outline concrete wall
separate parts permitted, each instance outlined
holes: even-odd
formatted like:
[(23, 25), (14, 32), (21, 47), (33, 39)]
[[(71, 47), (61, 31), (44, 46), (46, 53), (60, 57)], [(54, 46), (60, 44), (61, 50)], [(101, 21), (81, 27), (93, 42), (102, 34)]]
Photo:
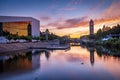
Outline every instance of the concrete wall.
[[(36, 20), (32, 19), (32, 36), (40, 36), (40, 24), (38, 20)], [(38, 30), (39, 30), (39, 31), (38, 32)]]

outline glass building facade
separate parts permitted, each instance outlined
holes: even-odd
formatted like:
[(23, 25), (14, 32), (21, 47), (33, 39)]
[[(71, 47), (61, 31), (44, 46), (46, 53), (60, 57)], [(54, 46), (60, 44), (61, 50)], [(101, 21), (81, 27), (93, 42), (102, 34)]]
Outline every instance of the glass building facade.
[(1, 32), (2, 35), (2, 31), (6, 31), (11, 33), (12, 34), (16, 34), (20, 36), (31, 36), (31, 22), (30, 21), (26, 22), (28, 21), (24, 22), (6, 22), (0, 23), (1, 29), (0, 28)]
[(4, 36), (9, 34), (9, 33), (13, 34), (17, 34), (19, 36), (26, 36), (39, 37), (40, 35), (40, 21), (31, 17), (25, 17), (11, 16), (0, 16), (0, 36)]

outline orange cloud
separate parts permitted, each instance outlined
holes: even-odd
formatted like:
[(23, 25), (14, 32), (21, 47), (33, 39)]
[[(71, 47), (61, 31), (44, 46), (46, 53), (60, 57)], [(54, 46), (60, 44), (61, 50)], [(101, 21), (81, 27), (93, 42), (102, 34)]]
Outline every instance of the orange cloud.
[(48, 25), (43, 25), (48, 27), (50, 28), (51, 27), (58, 29), (71, 28), (73, 28), (85, 25), (88, 21), (86, 23), (86, 21), (88, 17), (86, 16), (84, 17), (79, 18), (75, 18), (64, 20), (58, 20), (54, 22), (50, 23), (46, 24)]
[(120, 17), (120, 7), (119, 9), (120, 5), (120, 1), (116, 1), (118, 2), (113, 2), (102, 14), (103, 17), (106, 18), (107, 18)]
[[(88, 17), (84, 17), (80, 18), (76, 18), (64, 20), (58, 20), (54, 22), (48, 24), (43, 27), (46, 28), (50, 29), (51, 32), (55, 32), (57, 34), (62, 36), (63, 35), (69, 35), (74, 38), (76, 38), (74, 37), (78, 38), (82, 35), (90, 34), (89, 33), (89, 22)], [(95, 25), (95, 33), (99, 28), (103, 27), (103, 25), (113, 26), (113, 23), (115, 25), (119, 23), (120, 23), (120, 17), (116, 17), (112, 18), (105, 18), (101, 19), (103, 18), (99, 19), (95, 19), (94, 21)]]
[[(46, 28), (51, 29), (51, 33), (52, 31), (59, 35), (72, 35), (70, 36), (75, 38), (76, 37), (78, 38), (82, 35), (89, 34), (89, 16), (83, 16), (85, 17), (78, 18), (66, 19), (68, 20), (61, 19), (63, 20), (59, 19), (58, 20), (51, 23), (49, 23), (46, 25), (44, 25), (44, 27), (46, 26)], [(99, 15), (100, 17), (96, 19), (94, 19), (95, 27), (95, 32), (100, 28), (104, 27), (103, 26), (103, 25), (112, 26), (119, 24), (120, 24), (120, 8), (119, 10), (120, 1), (116, 2), (113, 2), (109, 7), (104, 10), (102, 14)], [(97, 6), (95, 8), (91, 8), (91, 10), (95, 11), (96, 10), (102, 6), (103, 4), (104, 6), (105, 1), (102, 2)], [(88, 10), (89, 14), (91, 11), (89, 12)]]

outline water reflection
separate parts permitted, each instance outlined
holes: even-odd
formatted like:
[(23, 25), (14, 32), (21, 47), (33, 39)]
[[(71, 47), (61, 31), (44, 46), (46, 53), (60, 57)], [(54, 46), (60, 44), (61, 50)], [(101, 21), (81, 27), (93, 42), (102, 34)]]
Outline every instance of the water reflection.
[(95, 52), (94, 48), (89, 48), (90, 54), (90, 60), (92, 67), (94, 64), (94, 50)]
[[(81, 46), (83, 47), (77, 46), (73, 46), (75, 47), (72, 47), (68, 50), (51, 50), (53, 51), (47, 50), (33, 50), (26, 52), (19, 52), (18, 54), (12, 55), (8, 55), (0, 56), (0, 79), (7, 80), (18, 80), (16, 79), (23, 80), (118, 80), (120, 79), (119, 75), (120, 77), (120, 54), (111, 53), (109, 53), (114, 51), (112, 51), (104, 49), (106, 48), (92, 46), (88, 47), (89, 46)], [(16, 73), (19, 73), (19, 75), (16, 75)], [(12, 78), (11, 76), (12, 74)]]
[(94, 57), (95, 47), (93, 46), (89, 46), (81, 45), (82, 48), (87, 48), (88, 52), (89, 50), (90, 56), (89, 55), (90, 58), (90, 62), (92, 66), (94, 66), (95, 58)]
[(90, 53), (90, 61), (92, 66), (94, 65), (95, 59), (94, 61), (95, 58), (94, 57), (95, 51), (99, 57), (102, 58), (102, 56), (105, 61), (107, 58), (114, 57), (116, 59), (120, 60), (120, 50), (114, 49), (108, 49), (102, 46), (91, 46), (81, 45), (82, 48), (87, 49)]
[(98, 56), (102, 57), (103, 56), (112, 56), (117, 58), (118, 57), (119, 59), (120, 55), (120, 50), (114, 49), (115, 48), (111, 49), (108, 49), (102, 46), (97, 46), (95, 47), (97, 52)]
[(13, 55), (8, 55), (0, 56), (0, 75), (1, 73), (5, 73), (12, 72), (10, 73), (15, 72), (24, 72), (32, 70), (39, 68), (40, 68), (40, 56), (41, 54), (45, 54), (46, 59), (48, 60), (50, 56), (50, 51), (47, 50), (43, 51), (37, 50), (34, 50), (30, 51), (22, 53), (18, 52), (20, 53)]
[(45, 55), (47, 60), (49, 60), (50, 56), (50, 51), (49, 50), (45, 50)]

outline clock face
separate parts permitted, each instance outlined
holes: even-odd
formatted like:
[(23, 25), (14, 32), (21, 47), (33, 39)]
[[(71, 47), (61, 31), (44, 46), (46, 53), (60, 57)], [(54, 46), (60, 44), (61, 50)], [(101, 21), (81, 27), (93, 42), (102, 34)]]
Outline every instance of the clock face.
[(90, 22), (90, 25), (94, 25), (94, 23), (92, 22)]

